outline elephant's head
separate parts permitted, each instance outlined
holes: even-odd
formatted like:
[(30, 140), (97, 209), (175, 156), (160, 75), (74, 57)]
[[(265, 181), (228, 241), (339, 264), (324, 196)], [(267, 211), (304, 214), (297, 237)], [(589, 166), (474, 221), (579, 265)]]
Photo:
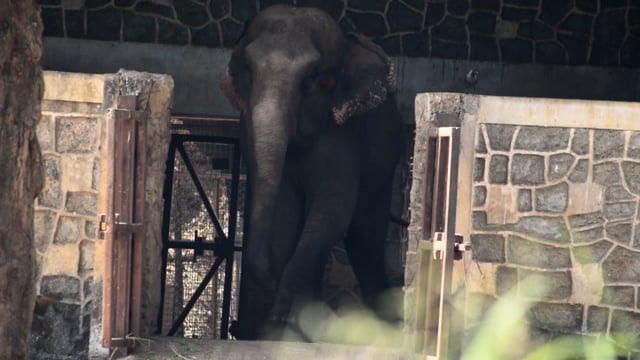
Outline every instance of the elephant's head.
[(311, 145), (316, 137), (330, 126), (347, 126), (350, 118), (368, 111), (383, 103), (391, 92), (395, 91), (394, 77), (390, 61), (380, 48), (364, 37), (344, 34), (337, 23), (327, 14), (317, 9), (273, 6), (260, 13), (251, 23), (233, 51), (222, 85), (223, 92), (229, 100), (241, 113), (247, 150), (248, 167), (250, 172), (251, 212), (249, 219), (251, 234), (245, 257), (252, 275), (263, 276), (269, 272), (268, 251), (262, 237), (269, 233), (272, 213), (287, 149), (291, 144), (303, 147)]

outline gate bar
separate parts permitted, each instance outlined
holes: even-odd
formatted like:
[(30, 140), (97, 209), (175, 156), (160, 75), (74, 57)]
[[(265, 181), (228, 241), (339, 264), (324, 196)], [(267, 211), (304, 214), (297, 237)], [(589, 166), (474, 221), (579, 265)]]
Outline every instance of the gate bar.
[(233, 268), (235, 252), (235, 241), (237, 230), (237, 208), (239, 185), (240, 159), (240, 147), (236, 142), (233, 149), (232, 179), (231, 190), (231, 198), (236, 200), (229, 202), (229, 211), (230, 215), (228, 227), (228, 236), (226, 239), (226, 248), (224, 253), (226, 257), (223, 297), (223, 309), (220, 333), (223, 340), (228, 338), (231, 295), (233, 276)]
[(157, 331), (158, 335), (162, 333), (164, 302), (166, 287), (166, 272), (168, 259), (170, 218), (171, 214), (171, 208), (173, 187), (175, 156), (176, 147), (172, 137), (169, 148), (166, 169), (167, 172), (163, 189), (163, 215), (162, 232), (161, 234), (163, 245), (161, 253), (161, 279), (160, 284), (161, 288), (160, 301), (157, 322), (158, 326)]
[(195, 186), (208, 214), (210, 219), (213, 223), (218, 236), (219, 236), (226, 240), (227, 236), (222, 228), (219, 222), (211, 204), (209, 201), (207, 196), (196, 172), (185, 149), (184, 150), (183, 142), (178, 142), (176, 146), (191, 177)]

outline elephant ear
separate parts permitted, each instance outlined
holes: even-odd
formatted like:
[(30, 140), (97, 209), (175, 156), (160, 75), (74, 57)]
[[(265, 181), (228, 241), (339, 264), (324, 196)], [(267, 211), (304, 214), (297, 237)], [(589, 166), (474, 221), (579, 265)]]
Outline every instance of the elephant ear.
[(388, 96), (396, 92), (396, 86), (393, 65), (388, 57), (381, 48), (368, 39), (360, 35), (348, 35), (348, 48), (345, 54), (345, 58), (340, 77), (340, 83), (336, 91), (335, 100), (332, 110), (335, 121), (339, 124), (343, 124), (350, 118), (376, 108), (386, 100)]
[(246, 113), (246, 106), (245, 102), (238, 94), (235, 87), (234, 83), (234, 79), (232, 71), (231, 66), (227, 66), (221, 84), (221, 90), (232, 106), (238, 110), (242, 113)]

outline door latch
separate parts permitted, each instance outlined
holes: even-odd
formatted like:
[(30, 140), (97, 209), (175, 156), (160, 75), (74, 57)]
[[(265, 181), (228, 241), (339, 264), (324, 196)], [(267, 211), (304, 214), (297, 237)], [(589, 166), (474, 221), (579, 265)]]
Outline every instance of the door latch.
[[(434, 235), (432, 247), (433, 259), (438, 259), (442, 260), (444, 257), (444, 253), (446, 250), (446, 233), (442, 232), (435, 232)], [(464, 237), (459, 234), (455, 234), (454, 238), (454, 242), (453, 251), (454, 249), (453, 258), (455, 260), (461, 260), (462, 256), (465, 251), (471, 250), (471, 243), (464, 243)]]

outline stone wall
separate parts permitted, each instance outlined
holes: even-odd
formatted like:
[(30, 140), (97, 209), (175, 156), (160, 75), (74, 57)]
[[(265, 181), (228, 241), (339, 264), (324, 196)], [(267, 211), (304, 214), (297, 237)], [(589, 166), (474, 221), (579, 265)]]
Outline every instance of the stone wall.
[(173, 83), (170, 76), (122, 71), (112, 75), (95, 75), (55, 72), (45, 72), (45, 92), (42, 107), (42, 119), (37, 129), (37, 134), (42, 150), (45, 178), (45, 187), (35, 203), (34, 229), (39, 271), (38, 295), (31, 340), (31, 359), (80, 359), (95, 356), (108, 357), (108, 349), (102, 348), (102, 295), (104, 264), (104, 240), (96, 240), (96, 218), (107, 195), (101, 177), (107, 164), (101, 160), (106, 109), (114, 108), (117, 95), (137, 95), (138, 109), (148, 114), (146, 128), (145, 206), (142, 310), (141, 333), (147, 336), (156, 330), (159, 298), (160, 252), (161, 247), (162, 195), (169, 138), (170, 111)]
[(403, 56), (525, 63), (639, 67), (640, 63), (640, 4), (635, 1), (613, 0), (447, 0), (331, 0), (180, 0), (37, 0), (42, 6), (44, 36), (215, 47), (231, 47), (242, 32), (245, 22), (253, 17), (257, 11), (275, 3), (285, 3), (322, 8), (331, 14), (345, 30), (362, 33), (374, 39), (392, 56)]
[(98, 138), (101, 130), (103, 75), (88, 75), (45, 72), (45, 92), (42, 107), (42, 118), (36, 131), (42, 150), (45, 177), (45, 187), (35, 203), (34, 225), (36, 249), (41, 276), (37, 286), (39, 296), (32, 333), (31, 359), (47, 359), (54, 354), (60, 359), (76, 359), (87, 355), (91, 317), (91, 304), (95, 301), (93, 284), (94, 276), (94, 258), (100, 262), (101, 257), (95, 257), (95, 239), (97, 188), (97, 170), (100, 162)]
[[(597, 102), (467, 96), (451, 94), (420, 94), (421, 108), (462, 114), (464, 139), (461, 158), (456, 231), (464, 235), (472, 243), (472, 254), (464, 260), (461, 272), (469, 302), (489, 306), (512, 289), (522, 296), (528, 289), (520, 287), (523, 280), (533, 275), (547, 289), (527, 314), (530, 343), (539, 344), (565, 334), (584, 334), (590, 336), (621, 332), (636, 334), (640, 333), (640, 303), (637, 296), (640, 282), (640, 229), (638, 220), (640, 204), (640, 127), (637, 123), (640, 107), (634, 103)], [(429, 116), (423, 116), (416, 144), (416, 150), (430, 124)], [(419, 225), (413, 220), (409, 247), (415, 250)], [(413, 186), (419, 186), (422, 179), (418, 173)], [(415, 157), (424, 162), (424, 152)], [(413, 167), (424, 171), (420, 162)], [(412, 208), (418, 210), (414, 196)]]

